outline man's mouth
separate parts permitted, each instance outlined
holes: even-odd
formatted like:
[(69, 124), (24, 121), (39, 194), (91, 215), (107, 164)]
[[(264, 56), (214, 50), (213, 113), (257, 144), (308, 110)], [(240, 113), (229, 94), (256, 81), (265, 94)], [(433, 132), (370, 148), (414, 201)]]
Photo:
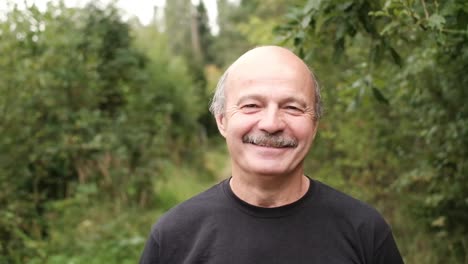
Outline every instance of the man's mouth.
[(279, 135), (261, 134), (263, 135), (253, 135), (247, 134), (249, 135), (245, 135), (242, 139), (243, 143), (247, 143), (255, 145), (264, 147), (277, 148), (292, 148), (297, 147), (298, 144), (296, 139)]

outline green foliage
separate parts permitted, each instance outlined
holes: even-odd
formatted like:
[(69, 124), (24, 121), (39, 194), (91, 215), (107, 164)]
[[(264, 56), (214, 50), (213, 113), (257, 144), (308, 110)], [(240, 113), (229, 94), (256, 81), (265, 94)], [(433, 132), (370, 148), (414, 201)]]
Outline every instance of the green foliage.
[(199, 37), (200, 45), (201, 56), (204, 64), (214, 64), (215, 62), (216, 54), (214, 54), (213, 47), (214, 41), (215, 39), (211, 32), (209, 25), (208, 16), (207, 11), (203, 2), (204, 1), (200, 1), (200, 3), (196, 7), (197, 29)]
[[(113, 263), (133, 263), (138, 259), (145, 241), (148, 230), (157, 215), (161, 215), (161, 211), (127, 207), (119, 207), (118, 203), (98, 199), (95, 192), (81, 188), (75, 197), (48, 203), (48, 209), (46, 217), (49, 223), (49, 237), (36, 242), (38, 248), (42, 253), (28, 259), (28, 263), (100, 263), (104, 262)], [(90, 189), (97, 189), (90, 186)]]
[(226, 67), (236, 59), (241, 54), (251, 47), (252, 44), (248, 42), (246, 38), (238, 29), (238, 24), (244, 21), (245, 17), (249, 12), (243, 9), (243, 2), (240, 6), (227, 0), (217, 0), (218, 12), (217, 22), (219, 27), (219, 32), (213, 45), (213, 48), (217, 53), (215, 64), (220, 67)]
[(168, 1), (164, 9), (165, 30), (171, 38), (168, 41), (171, 51), (175, 54), (189, 58), (189, 57), (193, 58), (192, 49), (191, 50), (192, 40), (191, 30), (192, 14), (192, 6), (190, 0), (176, 0), (172, 1)]
[(286, 19), (284, 17), (289, 7), (295, 5), (301, 1), (295, 0), (283, 1), (273, 0), (265, 0), (261, 1), (255, 0), (243, 1), (240, 10), (244, 13), (248, 14), (247, 18), (240, 20), (237, 27), (239, 32), (247, 39), (247, 41), (253, 45), (269, 45), (276, 43), (280, 40), (277, 35), (273, 34), (272, 33), (276, 26), (285, 22)]
[[(49, 4), (46, 12), (40, 12), (34, 5), (25, 10), (11, 9), (4, 20), (0, 21), (0, 53), (5, 55), (0, 60), (0, 150), (0, 186), (3, 190), (0, 195), (0, 234), (2, 238), (0, 262), (23, 263), (32, 259), (47, 259), (48, 255), (40, 241), (53, 237), (49, 205), (56, 202), (65, 204), (63, 214), (84, 194), (102, 201), (112, 201), (114, 205), (147, 207), (154, 203), (154, 184), (162, 170), (162, 165), (168, 160), (179, 163), (183, 160), (200, 164), (202, 157), (195, 147), (199, 144), (199, 126), (197, 120), (200, 114), (199, 97), (192, 78), (182, 62), (173, 61), (169, 56), (159, 57), (141, 48), (136, 49), (130, 27), (121, 20), (118, 10), (112, 6), (101, 8), (91, 5), (81, 9)], [(59, 257), (50, 261), (59, 262), (64, 259)], [(103, 245), (110, 248), (115, 244)]]
[(319, 76), (323, 77), (324, 94), (328, 118), (322, 122), (323, 131), (317, 147), (325, 162), (311, 164), (320, 172), (325, 168), (342, 168), (340, 175), (353, 185), (357, 184), (363, 188), (374, 188), (370, 192), (376, 201), (386, 201), (385, 206), (399, 203), (393, 192), (398, 191), (401, 199), (409, 199), (408, 205), (414, 218), (446, 243), (433, 245), (441, 252), (441, 260), (466, 261), (468, 254), (466, 239), (468, 232), (468, 188), (467, 182), (468, 134), (468, 109), (466, 104), (468, 79), (466, 74), (468, 67), (468, 7), (465, 1), (403, 1), (399, 0), (381, 1), (330, 1), (310, 0), (289, 12), (287, 21), (276, 29), (286, 40), (291, 40), (299, 53), (314, 66)]

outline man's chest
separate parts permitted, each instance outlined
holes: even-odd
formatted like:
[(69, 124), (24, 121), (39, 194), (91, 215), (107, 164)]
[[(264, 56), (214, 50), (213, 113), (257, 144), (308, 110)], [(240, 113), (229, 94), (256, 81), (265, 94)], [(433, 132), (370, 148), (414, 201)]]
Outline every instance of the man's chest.
[(274, 222), (261, 220), (254, 222), (239, 222), (231, 225), (217, 224), (206, 226), (189, 234), (185, 233), (185, 237), (174, 237), (172, 242), (168, 240), (165, 244), (161, 245), (162, 251), (169, 254), (161, 257), (168, 259), (169, 263), (183, 263), (226, 264), (253, 263), (257, 264), (292, 263), (298, 264), (323, 263), (365, 263), (362, 252), (356, 238), (350, 237), (350, 233), (341, 231), (326, 223), (320, 226), (304, 223), (284, 222), (278, 221)]

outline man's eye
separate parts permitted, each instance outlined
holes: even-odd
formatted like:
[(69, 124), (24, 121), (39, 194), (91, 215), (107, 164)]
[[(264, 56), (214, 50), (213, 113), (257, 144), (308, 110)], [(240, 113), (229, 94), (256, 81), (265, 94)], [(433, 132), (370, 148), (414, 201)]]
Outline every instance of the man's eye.
[(260, 105), (256, 104), (246, 104), (244, 105), (243, 105), (239, 108), (245, 113), (253, 113), (257, 112), (260, 108)]
[(296, 106), (290, 105), (289, 106), (285, 106), (284, 109), (289, 112), (294, 113), (302, 113), (305, 111), (301, 108)]
[(289, 110), (294, 110), (301, 111), (301, 109), (295, 106), (286, 106), (285, 108)]
[(241, 107), (243, 108), (258, 108), (258, 105), (254, 104), (247, 104), (243, 106)]

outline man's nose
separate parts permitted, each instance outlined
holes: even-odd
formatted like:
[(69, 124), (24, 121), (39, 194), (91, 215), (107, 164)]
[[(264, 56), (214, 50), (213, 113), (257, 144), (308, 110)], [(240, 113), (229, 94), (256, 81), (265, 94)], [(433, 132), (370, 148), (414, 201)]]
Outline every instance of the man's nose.
[(258, 128), (261, 130), (271, 134), (284, 130), (285, 124), (285, 123), (281, 114), (278, 108), (273, 106), (272, 106), (265, 108), (261, 117), (261, 118), (258, 123)]

